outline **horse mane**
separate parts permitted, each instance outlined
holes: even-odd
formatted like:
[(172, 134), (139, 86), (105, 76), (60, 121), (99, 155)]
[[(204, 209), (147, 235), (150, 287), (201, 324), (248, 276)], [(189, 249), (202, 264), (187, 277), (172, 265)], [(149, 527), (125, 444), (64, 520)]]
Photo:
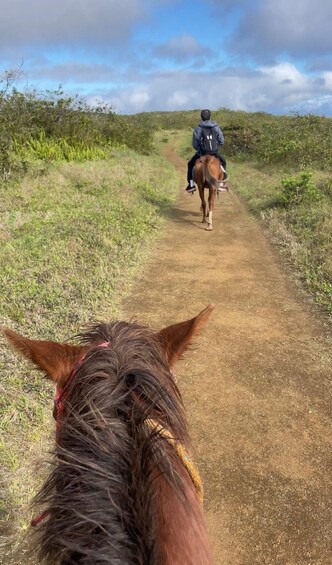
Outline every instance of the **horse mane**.
[[(154, 535), (151, 516), (151, 502), (159, 496), (154, 487), (157, 472), (162, 473), (181, 498), (182, 481), (174, 466), (175, 452), (157, 431), (146, 425), (145, 419), (152, 418), (187, 447), (189, 443), (181, 397), (156, 336), (147, 328), (134, 323), (114, 322), (94, 325), (78, 336), (81, 343), (91, 347), (72, 378), (67, 382), (64, 409), (59, 424), (52, 472), (36, 498), (36, 504), (46, 505), (48, 512), (46, 520), (41, 523), (37, 532), (40, 558), (42, 562), (57, 564), (79, 563), (84, 565), (121, 563), (121, 565), (154, 563)], [(101, 342), (110, 342), (109, 347), (97, 347)]]

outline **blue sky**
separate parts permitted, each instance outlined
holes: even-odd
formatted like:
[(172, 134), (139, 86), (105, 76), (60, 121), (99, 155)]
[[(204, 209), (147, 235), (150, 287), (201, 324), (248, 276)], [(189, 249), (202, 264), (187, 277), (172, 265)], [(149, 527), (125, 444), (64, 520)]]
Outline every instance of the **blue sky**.
[(22, 66), (22, 75), (17, 88), (56, 89), (60, 83), (67, 94), (78, 94), (94, 105), (95, 101), (109, 103), (116, 113), (133, 113), (145, 111), (186, 110), (206, 107), (285, 114), (292, 112), (315, 113), (332, 117), (332, 0), (199, 0), (41, 0), (0, 0), (0, 75)]

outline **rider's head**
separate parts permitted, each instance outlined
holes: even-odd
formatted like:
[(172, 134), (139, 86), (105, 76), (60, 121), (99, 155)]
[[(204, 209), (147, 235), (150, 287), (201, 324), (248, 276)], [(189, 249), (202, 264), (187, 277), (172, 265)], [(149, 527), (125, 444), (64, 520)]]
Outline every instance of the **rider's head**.
[(210, 110), (206, 109), (205, 109), (201, 111), (201, 119), (204, 121), (209, 120), (211, 116), (211, 114)]

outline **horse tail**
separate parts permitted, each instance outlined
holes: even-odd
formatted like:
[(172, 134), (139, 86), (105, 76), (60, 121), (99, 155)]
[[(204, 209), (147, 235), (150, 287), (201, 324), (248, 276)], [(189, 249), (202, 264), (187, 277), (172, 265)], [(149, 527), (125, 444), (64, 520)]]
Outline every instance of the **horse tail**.
[(207, 155), (204, 160), (203, 165), (203, 176), (204, 184), (210, 188), (217, 190), (219, 185), (219, 181), (214, 175), (212, 171), (213, 162), (215, 158), (211, 155)]

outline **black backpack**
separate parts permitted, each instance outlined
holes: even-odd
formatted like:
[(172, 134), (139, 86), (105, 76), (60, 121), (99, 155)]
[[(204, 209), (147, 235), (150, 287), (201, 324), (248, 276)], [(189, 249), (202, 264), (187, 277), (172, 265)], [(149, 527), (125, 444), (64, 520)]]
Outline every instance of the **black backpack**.
[(211, 127), (205, 126), (206, 127), (201, 126), (202, 131), (202, 135), (200, 144), (202, 151), (206, 154), (214, 154), (218, 153), (218, 148), (217, 133), (215, 128), (210, 126)]

